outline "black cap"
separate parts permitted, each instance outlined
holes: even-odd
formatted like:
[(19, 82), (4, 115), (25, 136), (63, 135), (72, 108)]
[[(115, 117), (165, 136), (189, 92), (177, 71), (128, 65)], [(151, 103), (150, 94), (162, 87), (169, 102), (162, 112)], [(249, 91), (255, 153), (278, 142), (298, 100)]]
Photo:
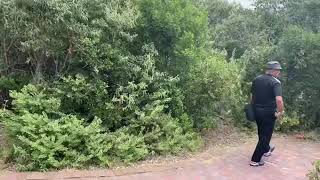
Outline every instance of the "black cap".
[(267, 63), (267, 69), (274, 70), (281, 70), (282, 68), (279, 62), (277, 61), (271, 61)]

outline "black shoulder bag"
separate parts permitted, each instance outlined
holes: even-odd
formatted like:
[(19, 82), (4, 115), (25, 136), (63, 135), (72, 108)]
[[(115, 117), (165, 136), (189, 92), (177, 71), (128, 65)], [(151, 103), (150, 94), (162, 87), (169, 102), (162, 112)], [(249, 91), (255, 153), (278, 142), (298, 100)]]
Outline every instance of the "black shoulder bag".
[(251, 121), (255, 121), (255, 117), (254, 108), (252, 104), (250, 103), (251, 104), (246, 104), (244, 109), (246, 116), (247, 120)]

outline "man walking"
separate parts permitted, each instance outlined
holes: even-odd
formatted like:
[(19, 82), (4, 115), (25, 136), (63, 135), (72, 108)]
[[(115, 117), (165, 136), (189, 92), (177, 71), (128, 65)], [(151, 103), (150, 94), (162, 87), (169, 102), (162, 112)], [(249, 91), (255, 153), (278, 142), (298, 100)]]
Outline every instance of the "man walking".
[(261, 160), (263, 156), (270, 156), (276, 146), (269, 146), (270, 142), (274, 128), (275, 122), (276, 119), (280, 119), (284, 113), (284, 108), (282, 96), (281, 82), (276, 78), (280, 77), (281, 66), (279, 62), (275, 61), (267, 62), (267, 68), (266, 73), (255, 78), (252, 84), (252, 90), (251, 88), (252, 96), (252, 103), (254, 108), (255, 114), (256, 124), (257, 122), (259, 140), (257, 144), (251, 160), (250, 166), (261, 166), (265, 163)]

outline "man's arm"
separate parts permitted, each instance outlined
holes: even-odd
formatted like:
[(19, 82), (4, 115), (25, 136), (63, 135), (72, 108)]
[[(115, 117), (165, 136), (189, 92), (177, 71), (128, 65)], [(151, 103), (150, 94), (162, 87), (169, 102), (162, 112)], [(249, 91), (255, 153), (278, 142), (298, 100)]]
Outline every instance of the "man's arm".
[(277, 119), (281, 119), (283, 117), (284, 113), (284, 105), (282, 96), (277, 96), (276, 98), (277, 108), (278, 110), (275, 114), (275, 115)]
[(277, 118), (281, 118), (283, 116), (284, 112), (284, 104), (282, 96), (282, 92), (281, 83), (279, 82), (280, 83), (276, 83), (274, 86), (274, 92), (276, 99), (277, 111), (275, 115)]
[(276, 96), (276, 100), (277, 108), (278, 112), (284, 112), (284, 105), (282, 96)]
[(282, 96), (276, 96), (276, 99), (278, 112), (283, 112), (284, 111), (283, 102)]

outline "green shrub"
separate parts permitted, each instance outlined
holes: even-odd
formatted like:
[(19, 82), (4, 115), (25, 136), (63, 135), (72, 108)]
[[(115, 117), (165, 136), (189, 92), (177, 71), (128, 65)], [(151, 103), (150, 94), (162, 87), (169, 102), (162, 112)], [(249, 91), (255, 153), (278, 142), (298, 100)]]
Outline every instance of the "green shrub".
[(131, 131), (135, 132), (139, 132), (144, 135), (145, 141), (149, 148), (152, 153), (163, 154), (171, 153), (172, 154), (176, 154), (180, 152), (189, 151), (193, 151), (197, 149), (202, 145), (202, 141), (199, 135), (193, 131), (192, 126), (192, 121), (185, 114), (180, 118), (173, 118), (169, 115), (163, 114), (161, 105), (151, 109), (147, 114), (142, 114), (136, 121), (131, 123), (129, 127)]
[(319, 69), (320, 65), (319, 61), (320, 53), (318, 50), (320, 47), (320, 33), (315, 33), (298, 26), (288, 26), (284, 34), (281, 38), (279, 43), (278, 52), (279, 59), (283, 59), (282, 63), (286, 65), (285, 71), (284, 84), (284, 97), (286, 101), (286, 106), (302, 115), (301, 125), (310, 129), (320, 127), (319, 119), (320, 117), (320, 100), (319, 95), (320, 83), (317, 81), (320, 77)]
[(309, 178), (309, 180), (319, 180), (320, 178), (320, 160), (318, 160), (313, 163), (314, 165), (314, 169), (308, 174)]
[[(137, 43), (153, 43), (159, 53), (160, 58), (157, 62), (157, 69), (170, 73), (170, 75), (179, 75), (183, 80), (190, 67), (192, 67), (195, 62), (200, 60), (207, 55), (205, 47), (208, 47), (208, 41), (209, 36), (208, 25), (208, 18), (206, 10), (197, 6), (190, 0), (172, 0), (168, 1), (150, 0), (139, 0), (137, 4), (142, 16), (137, 21), (137, 31), (139, 36), (136, 40)], [(140, 48), (138, 46), (134, 48)]]
[(200, 147), (202, 143), (202, 141), (199, 135), (191, 131), (188, 131), (184, 132), (183, 128), (180, 127), (176, 119), (172, 119), (168, 116), (163, 116), (165, 117), (160, 117), (162, 122), (161, 124), (163, 133), (162, 134), (157, 141), (154, 141), (157, 143), (153, 143), (153, 150), (162, 154), (169, 152), (173, 154), (177, 154), (183, 152), (190, 151), (194, 151)]
[[(192, 126), (192, 122), (186, 114), (178, 118), (173, 118), (171, 115), (164, 113), (166, 101), (156, 100), (140, 109), (136, 104), (125, 103), (128, 108), (124, 110), (131, 119), (127, 119), (126, 123), (126, 127), (116, 129), (112, 132), (103, 126), (100, 118), (95, 116), (93, 120), (83, 119), (78, 116), (65, 113), (61, 111), (61, 100), (56, 97), (52, 97), (51, 91), (43, 88), (32, 85), (27, 85), (19, 92), (14, 90), (11, 94), (13, 100), (13, 111), (2, 110), (1, 114), (1, 118), (5, 125), (9, 137), (13, 144), (12, 160), (16, 163), (18, 170), (36, 170), (59, 169), (70, 167), (80, 168), (92, 165), (97, 166), (110, 166), (114, 163), (119, 162), (130, 163), (143, 159), (151, 153), (178, 153), (187, 150), (196, 150), (201, 144), (201, 140), (198, 134), (193, 132)], [(156, 93), (151, 97), (155, 98), (164, 96)]]
[[(179, 78), (170, 76), (155, 69), (156, 53), (152, 46), (144, 46), (145, 54), (141, 56), (132, 56), (126, 57), (124, 61), (111, 68), (113, 73), (108, 78), (99, 74), (90, 75), (82, 74), (78, 74), (74, 76), (69, 76), (56, 83), (56, 86), (53, 88), (55, 97), (61, 98), (61, 110), (67, 114), (72, 113), (90, 119), (97, 115), (102, 121), (104, 126), (109, 130), (113, 131), (129, 124), (132, 120), (136, 119), (139, 113), (144, 113), (148, 108), (153, 107), (157, 104), (164, 106), (163, 113), (171, 114), (174, 117), (179, 117), (184, 113), (183, 96), (177, 85)], [(113, 82), (116, 79), (126, 79), (123, 81)]]
[(111, 122), (113, 113), (111, 99), (107, 89), (108, 87), (107, 83), (97, 78), (95, 79), (87, 77), (81, 74), (76, 74), (78, 75), (62, 78), (61, 82), (57, 82), (53, 89), (53, 93), (55, 97), (59, 97), (61, 100), (61, 111), (67, 114), (75, 114), (86, 119), (91, 119), (95, 116), (100, 117), (104, 125), (111, 128), (115, 122)]
[[(29, 85), (23, 88), (21, 92), (14, 92), (10, 95), (15, 99), (13, 112), (6, 111), (0, 115), (4, 121), (6, 128), (13, 143), (13, 159), (16, 163), (19, 170), (44, 170), (52, 168), (59, 169), (66, 167), (82, 167), (92, 165), (109, 166), (114, 156), (119, 157), (122, 161), (129, 162), (143, 158), (147, 155), (147, 150), (143, 144), (143, 138), (135, 137), (122, 133), (108, 133), (103, 130), (100, 119), (96, 118), (90, 123), (85, 123), (84, 119), (79, 119), (73, 115), (67, 115), (59, 112), (60, 99), (54, 98), (50, 98), (39, 88), (33, 85)], [(123, 148), (127, 144), (128, 148)]]
[(189, 78), (184, 88), (185, 96), (184, 104), (185, 104), (190, 115), (195, 122), (195, 126), (200, 129), (205, 128), (210, 128), (214, 127), (219, 115), (223, 114), (228, 115), (232, 114), (234, 119), (241, 120), (241, 116), (240, 111), (242, 108), (243, 97), (241, 89), (240, 80), (241, 78), (240, 69), (235, 63), (227, 62), (222, 54), (214, 53), (211, 56), (195, 65), (190, 73)]
[(6, 89), (18, 89), (19, 87), (19, 85), (14, 78), (6, 77), (1, 77), (0, 80), (0, 88), (1, 90)]
[(283, 132), (287, 132), (297, 130), (299, 128), (300, 122), (300, 121), (296, 113), (292, 113), (292, 115), (284, 116), (279, 122), (276, 126), (276, 130)]
[(112, 149), (111, 147), (111, 155), (114, 156), (114, 160), (122, 162), (129, 163), (137, 161), (142, 159), (148, 155), (149, 153), (147, 146), (144, 141), (144, 137), (141, 134), (137, 136), (129, 133), (127, 128), (124, 128), (120, 129), (111, 135), (114, 137)]

